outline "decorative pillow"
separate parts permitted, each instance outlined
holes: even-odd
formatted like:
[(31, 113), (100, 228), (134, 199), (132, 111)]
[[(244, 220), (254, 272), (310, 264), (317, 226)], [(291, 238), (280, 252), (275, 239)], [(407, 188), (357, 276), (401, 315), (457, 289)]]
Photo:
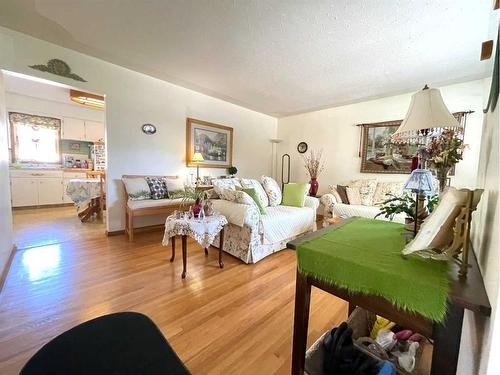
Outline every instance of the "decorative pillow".
[(300, 207), (304, 207), (304, 203), (307, 191), (308, 183), (289, 183), (284, 185), (282, 201), (281, 204), (285, 206)]
[(223, 189), (220, 195), (221, 199), (237, 203), (249, 205), (256, 205), (255, 201), (250, 197), (250, 195), (245, 192), (240, 190), (224, 189)]
[(225, 189), (236, 190), (236, 186), (242, 187), (238, 179), (234, 178), (228, 178), (226, 179), (213, 179), (212, 182), (213, 187), (216, 193), (220, 196), (223, 189)]
[(346, 189), (346, 193), (350, 204), (353, 205), (361, 205), (362, 203), (362, 199), (360, 193), (360, 189), (356, 187), (347, 187)]
[(240, 181), (243, 188), (251, 188), (255, 189), (257, 195), (263, 207), (265, 207), (269, 206), (269, 199), (265, 191), (260, 182), (254, 179), (245, 179), (241, 178)]
[(142, 200), (151, 199), (151, 191), (149, 186), (145, 178), (121, 178), (124, 184), (128, 195), (128, 199), (135, 201), (138, 200)]
[(435, 249), (443, 249), (453, 240), (453, 230), (455, 219), (459, 215), (461, 207), (466, 203), (467, 195), (466, 191), (460, 191), (452, 187), (448, 187), (441, 196), (439, 204), (425, 220), (415, 238), (410, 242), (406, 246), (403, 250), (403, 254), (406, 255), (422, 250)]
[(390, 194), (398, 197), (402, 196), (404, 183), (402, 182), (378, 182), (373, 198), (373, 205), (379, 205), (391, 197), (387, 194)]
[(247, 194), (253, 199), (259, 210), (262, 216), (266, 214), (265, 208), (260, 200), (260, 198), (256, 191), (256, 189), (252, 188), (238, 188), (237, 186), (237, 191), (241, 191), (246, 193)]
[(171, 199), (181, 198), (185, 196), (185, 189), (184, 182), (179, 178), (171, 179), (165, 178), (168, 193), (168, 197)]
[(216, 193), (214, 189), (210, 189), (205, 191), (205, 195), (207, 199), (218, 199), (220, 198), (218, 194)]
[(158, 177), (146, 177), (146, 180), (150, 190), (152, 199), (164, 199), (168, 198), (168, 193), (166, 181), (164, 178)]
[(338, 191), (337, 192), (337, 188), (332, 185), (329, 185), (330, 192), (335, 198), (337, 202), (338, 203), (342, 203), (342, 199)]
[(269, 199), (269, 206), (277, 206), (281, 204), (282, 199), (282, 195), (281, 190), (279, 185), (273, 178), (266, 176), (262, 176), (261, 179), (262, 185)]
[(339, 185), (337, 185), (337, 191), (341, 199), (341, 202), (344, 204), (350, 204), (347, 194), (346, 190), (347, 186)]
[(359, 188), (359, 192), (361, 197), (361, 205), (369, 206), (373, 206), (373, 199), (377, 185), (377, 181), (374, 179), (364, 179), (360, 180), (356, 180), (351, 183), (349, 187)]

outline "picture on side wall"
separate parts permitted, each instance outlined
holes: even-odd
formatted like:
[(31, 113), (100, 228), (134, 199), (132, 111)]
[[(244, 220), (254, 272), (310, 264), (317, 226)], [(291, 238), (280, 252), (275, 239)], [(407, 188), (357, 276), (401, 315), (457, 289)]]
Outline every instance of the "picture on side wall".
[[(226, 126), (195, 119), (187, 118), (186, 123), (186, 165), (190, 167), (198, 166), (208, 168), (227, 168), (232, 166), (233, 128)], [(203, 161), (195, 162), (192, 161), (195, 153), (199, 153), (203, 156)]]
[(418, 145), (412, 145), (407, 143), (397, 144), (391, 142), (391, 137), (401, 124), (402, 120), (392, 121), (368, 124), (362, 124), (361, 172), (364, 173), (380, 173), (407, 174), (411, 173), (411, 164), (413, 155), (415, 155), (418, 149)]

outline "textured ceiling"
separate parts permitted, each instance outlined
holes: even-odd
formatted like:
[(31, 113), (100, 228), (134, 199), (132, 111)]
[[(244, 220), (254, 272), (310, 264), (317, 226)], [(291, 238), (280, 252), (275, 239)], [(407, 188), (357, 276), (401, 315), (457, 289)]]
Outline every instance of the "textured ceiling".
[(294, 1), (290, 0), (247, 1), (243, 0), (178, 0), (174, 1), (156, 0), (2, 0), (0, 4), (0, 25), (187, 87), (266, 113), (279, 116), (357, 101), (362, 99), (415, 90), (427, 83), (435, 84), (456, 82), (483, 77), (486, 63), (479, 62), (481, 42), (487, 38), (491, 0), (377, 0)]

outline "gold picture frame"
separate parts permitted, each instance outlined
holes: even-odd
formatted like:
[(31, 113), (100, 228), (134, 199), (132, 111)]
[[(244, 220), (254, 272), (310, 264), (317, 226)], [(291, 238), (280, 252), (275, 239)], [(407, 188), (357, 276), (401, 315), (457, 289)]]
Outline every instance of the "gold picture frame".
[[(186, 166), (190, 167), (211, 168), (228, 168), (232, 166), (233, 138), (233, 128), (226, 126), (192, 118), (186, 118)], [(197, 152), (202, 154), (204, 161), (196, 163), (192, 162), (193, 156)]]

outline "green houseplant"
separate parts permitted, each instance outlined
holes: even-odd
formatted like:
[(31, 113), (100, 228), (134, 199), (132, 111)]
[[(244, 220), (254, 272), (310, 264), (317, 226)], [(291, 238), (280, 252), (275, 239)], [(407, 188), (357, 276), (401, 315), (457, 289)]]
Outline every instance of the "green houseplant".
[[(407, 224), (413, 222), (415, 215), (415, 207), (416, 205), (415, 198), (408, 193), (404, 193), (404, 194), (400, 196), (396, 196), (392, 194), (388, 194), (389, 197), (390, 198), (383, 202), (379, 213), (374, 217), (376, 218), (383, 215), (385, 217), (392, 220), (396, 214), (405, 213), (406, 217)], [(425, 206), (429, 212), (433, 211), (439, 200), (439, 196), (437, 195), (427, 196), (425, 200)]]
[(238, 171), (238, 169), (234, 166), (232, 166), (227, 168), (227, 172), (232, 176), (236, 175), (236, 174)]

